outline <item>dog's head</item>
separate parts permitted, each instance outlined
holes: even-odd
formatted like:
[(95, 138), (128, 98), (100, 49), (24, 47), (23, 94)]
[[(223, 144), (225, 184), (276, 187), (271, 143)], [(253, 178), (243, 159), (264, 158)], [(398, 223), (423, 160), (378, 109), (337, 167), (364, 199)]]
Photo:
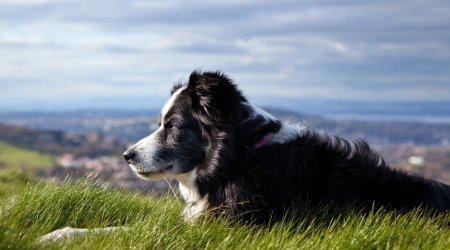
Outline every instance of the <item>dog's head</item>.
[(170, 98), (163, 108), (159, 116), (160, 126), (155, 132), (138, 142), (124, 153), (125, 158), (133, 170), (142, 177), (152, 179), (166, 177), (171, 178), (191, 171), (203, 163), (205, 159), (216, 147), (215, 142), (225, 136), (239, 137), (240, 141), (251, 139), (252, 140), (266, 132), (262, 128), (266, 126), (268, 117), (257, 113), (248, 103), (241, 93), (228, 77), (218, 72), (202, 72), (194, 71), (190, 76), (188, 83), (175, 85), (172, 90)]

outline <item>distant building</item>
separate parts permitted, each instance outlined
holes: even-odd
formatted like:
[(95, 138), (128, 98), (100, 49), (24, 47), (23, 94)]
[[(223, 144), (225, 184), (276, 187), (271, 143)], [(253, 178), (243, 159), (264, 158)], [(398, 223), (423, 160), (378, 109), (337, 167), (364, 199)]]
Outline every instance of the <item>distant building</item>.
[(425, 161), (424, 157), (420, 156), (410, 156), (408, 159), (408, 163), (414, 166), (415, 166), (419, 167), (424, 165)]
[(67, 168), (77, 168), (81, 166), (81, 163), (77, 160), (76, 160), (74, 155), (70, 153), (65, 153), (61, 155), (56, 159), (58, 165)]

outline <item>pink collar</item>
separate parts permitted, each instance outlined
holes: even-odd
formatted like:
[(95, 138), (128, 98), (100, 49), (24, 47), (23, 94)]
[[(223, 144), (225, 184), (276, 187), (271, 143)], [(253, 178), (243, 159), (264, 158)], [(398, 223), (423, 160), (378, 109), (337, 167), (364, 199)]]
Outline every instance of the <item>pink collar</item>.
[(254, 145), (254, 148), (257, 149), (269, 144), (273, 141), (274, 135), (273, 133), (268, 133), (270, 134), (265, 135), (261, 140)]

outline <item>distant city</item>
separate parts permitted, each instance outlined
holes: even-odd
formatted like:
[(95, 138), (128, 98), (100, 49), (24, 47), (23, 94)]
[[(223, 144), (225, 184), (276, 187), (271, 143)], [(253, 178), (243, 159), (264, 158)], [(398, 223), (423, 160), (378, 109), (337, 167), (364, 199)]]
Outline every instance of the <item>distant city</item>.
[[(137, 190), (141, 192), (159, 195), (168, 192), (168, 181), (150, 182), (141, 180), (132, 173), (122, 157), (123, 151), (138, 140), (148, 135), (157, 128), (156, 117), (158, 110), (141, 111), (93, 110), (79, 110), (67, 112), (12, 112), (0, 114), (0, 140), (15, 146), (53, 155), (56, 160), (54, 168), (47, 169), (38, 173), (38, 178), (61, 180), (70, 175), (75, 178), (90, 176), (95, 176), (114, 186), (127, 190)], [(422, 174), (428, 177), (450, 182), (450, 122), (414, 119), (410, 121), (398, 119), (391, 120), (379, 119), (373, 114), (372, 119), (366, 119), (362, 113), (356, 116), (335, 115), (331, 118), (315, 115), (299, 113), (280, 108), (264, 108), (269, 112), (281, 119), (293, 122), (301, 122), (310, 127), (349, 139), (363, 139), (368, 141), (374, 149), (381, 153), (389, 164), (395, 168)], [(447, 111), (443, 109), (433, 113), (445, 120), (449, 117), (442, 115)]]
[[(443, 106), (440, 111), (441, 115), (434, 115), (434, 120), (428, 119), (431, 115), (386, 114), (382, 115), (375, 112), (363, 114), (339, 113), (324, 116), (307, 114), (280, 108), (265, 107), (263, 108), (281, 119), (286, 119), (295, 122), (303, 122), (314, 128), (322, 129), (334, 134), (350, 139), (363, 139), (373, 144), (397, 144), (402, 143), (432, 145), (447, 145), (450, 138), (450, 122), (450, 116), (443, 115), (446, 111)], [(40, 130), (56, 130), (68, 133), (76, 133), (81, 134), (95, 132), (127, 142), (136, 141), (156, 129), (156, 117), (159, 112), (158, 110), (140, 110), (136, 111), (120, 110), (93, 110), (88, 110), (49, 112), (18, 112), (0, 113), (0, 123), (8, 124)]]

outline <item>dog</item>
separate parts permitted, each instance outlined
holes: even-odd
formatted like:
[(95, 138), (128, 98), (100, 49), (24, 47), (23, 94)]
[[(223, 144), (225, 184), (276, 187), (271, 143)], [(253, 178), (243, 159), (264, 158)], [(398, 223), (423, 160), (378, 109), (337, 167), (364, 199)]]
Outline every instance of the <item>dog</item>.
[(353, 204), (362, 210), (382, 207), (399, 211), (408, 211), (419, 206), (439, 212), (450, 210), (450, 186), (446, 184), (389, 168), (381, 157), (363, 141), (348, 141), (304, 126), (281, 121), (263, 110), (252, 105), (227, 75), (220, 72), (207, 72), (193, 71), (186, 83), (174, 85), (171, 96), (159, 115), (159, 129), (125, 151), (124, 158), (137, 175), (145, 179), (175, 178), (179, 183), (179, 191), (186, 203), (183, 213), (184, 220), (192, 221), (204, 214), (215, 216), (224, 216), (236, 220), (253, 223), (264, 223), (281, 217), (288, 211), (294, 211), (305, 203), (312, 209), (329, 203), (337, 207), (345, 207)]
[(124, 153), (124, 157), (134, 171), (144, 179), (174, 178), (178, 180), (180, 193), (187, 203), (182, 215), (188, 220), (198, 218), (202, 213), (218, 214), (253, 222), (264, 222), (291, 209), (295, 210), (295, 205), (307, 203), (313, 207), (322, 204), (331, 204), (342, 207), (352, 203), (362, 208), (384, 207), (401, 211), (407, 211), (415, 207), (421, 206), (442, 212), (450, 209), (450, 186), (436, 181), (414, 176), (389, 168), (381, 157), (376, 153), (363, 141), (350, 141), (305, 127), (281, 121), (264, 111), (250, 104), (230, 78), (220, 72), (204, 72), (194, 71), (186, 84), (176, 84), (172, 90), (170, 98), (163, 108), (159, 117), (161, 125), (154, 133), (138, 142)]

